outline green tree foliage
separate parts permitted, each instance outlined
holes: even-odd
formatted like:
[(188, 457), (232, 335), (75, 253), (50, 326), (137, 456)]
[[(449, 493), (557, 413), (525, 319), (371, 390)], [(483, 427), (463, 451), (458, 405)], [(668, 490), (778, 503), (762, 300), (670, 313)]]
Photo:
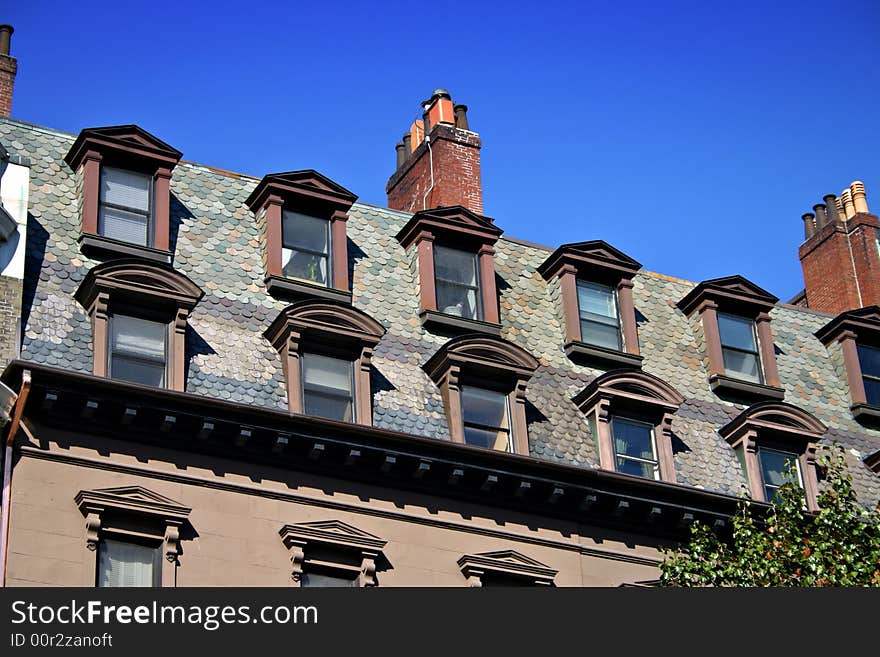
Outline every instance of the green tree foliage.
[(826, 452), (820, 462), (826, 469), (826, 486), (819, 499), (820, 511), (812, 514), (803, 509), (802, 489), (796, 484), (786, 484), (780, 488), (775, 503), (770, 509), (742, 500), (732, 521), (732, 535), (720, 539), (706, 524), (693, 524), (689, 543), (668, 551), (661, 567), (660, 584), (667, 586), (781, 586), (796, 587), (835, 586), (880, 586), (880, 512), (863, 508), (857, 501), (841, 448), (836, 446)]

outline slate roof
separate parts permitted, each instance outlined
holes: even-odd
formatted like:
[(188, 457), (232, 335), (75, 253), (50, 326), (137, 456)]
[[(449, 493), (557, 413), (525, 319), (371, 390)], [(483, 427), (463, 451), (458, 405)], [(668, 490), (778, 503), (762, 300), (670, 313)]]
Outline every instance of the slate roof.
[[(192, 314), (187, 335), (187, 392), (277, 409), (286, 409), (285, 383), (278, 354), (261, 334), (286, 304), (265, 293), (257, 222), (244, 203), (259, 180), (184, 161), (175, 168), (171, 184), (172, 263), (207, 292)], [(32, 163), (24, 303), (22, 359), (90, 373), (92, 358), (90, 320), (72, 296), (88, 270), (99, 262), (80, 253), (77, 179), (62, 160), (76, 136), (0, 118), (0, 139), (12, 154), (27, 157)], [(423, 330), (417, 317), (419, 301), (414, 250), (405, 251), (394, 237), (412, 215), (356, 202), (348, 222), (353, 305), (375, 317), (388, 329), (373, 356), (374, 426), (440, 439), (450, 439), (439, 390), (419, 367), (447, 340)], [(563, 354), (564, 327), (558, 281), (545, 282), (536, 270), (552, 251), (502, 236), (496, 246), (496, 269), (499, 280), (502, 335), (535, 355), (541, 363), (528, 387), (529, 446), (532, 456), (584, 467), (595, 467), (599, 457), (587, 423), (570, 399), (601, 371), (574, 364)], [(687, 399), (673, 420), (675, 464), (678, 483), (736, 495), (745, 484), (737, 457), (716, 431), (739, 413), (743, 407), (720, 400), (709, 388), (700, 322), (686, 317), (674, 305), (696, 284), (645, 271), (635, 276), (634, 296), (644, 370), (669, 382)], [(848, 451), (857, 490), (865, 503), (875, 504), (880, 497), (880, 480), (860, 459), (880, 449), (880, 433), (860, 427), (851, 417), (841, 354), (827, 350), (812, 334), (829, 320), (830, 315), (778, 303), (771, 314), (779, 369), (786, 401), (810, 411), (830, 428), (823, 440), (840, 442)]]

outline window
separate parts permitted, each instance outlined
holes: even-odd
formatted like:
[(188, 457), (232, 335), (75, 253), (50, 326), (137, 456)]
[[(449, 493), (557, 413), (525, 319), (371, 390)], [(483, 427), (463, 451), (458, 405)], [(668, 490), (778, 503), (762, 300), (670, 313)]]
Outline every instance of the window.
[(640, 351), (633, 294), (633, 279), (642, 265), (601, 240), (562, 245), (539, 266), (538, 271), (547, 282), (551, 293), (561, 299), (561, 310), (564, 330), (564, 350), (567, 356), (580, 364), (603, 369), (640, 368), (642, 359)]
[(462, 386), (461, 390), (462, 408), (462, 414), (464, 426), (464, 440), (465, 444), (506, 451), (513, 451), (513, 447), (508, 416), (508, 400), (506, 395), (500, 392), (468, 386)]
[(450, 438), (454, 442), (529, 455), (525, 407), (527, 384), (539, 363), (530, 353), (512, 343), (492, 335), (464, 335), (452, 339), (441, 347), (422, 367), (439, 388), (445, 407)]
[(116, 259), (98, 265), (90, 270), (75, 293), (75, 298), (91, 317), (93, 333), (93, 370), (95, 375), (180, 391), (185, 390), (185, 341), (188, 318), (204, 293), (192, 280), (166, 265), (132, 259)]
[(282, 271), (284, 276), (313, 282), (317, 284), (327, 286), (331, 284), (331, 276), (328, 266), (330, 258), (330, 222), (325, 219), (285, 210), (283, 214), (282, 233)]
[(124, 486), (114, 488), (82, 490), (75, 496), (75, 502), (85, 519), (86, 531), (85, 547), (92, 553), (83, 563), (93, 565), (82, 569), (82, 586), (116, 587), (167, 587), (176, 585), (176, 570), (179, 566), (181, 531), (188, 523), (190, 508), (148, 489), (138, 486)]
[(657, 458), (654, 437), (654, 426), (646, 422), (642, 422), (626, 418), (616, 416), (611, 419), (610, 425), (614, 443), (614, 453), (617, 471), (653, 479), (659, 479), (659, 463)]
[(256, 218), (264, 250), (265, 282), (267, 291), (275, 297), (293, 300), (324, 299), (350, 304), (348, 245), (347, 228), (348, 212), (358, 196), (312, 169), (265, 175), (245, 201)]
[(622, 347), (619, 317), (617, 307), (617, 298), (613, 287), (579, 280), (577, 284), (581, 338), (583, 342), (619, 351)]
[(751, 319), (719, 312), (717, 316), (725, 371), (730, 375), (757, 383), (762, 383), (760, 361), (754, 324)]
[(370, 587), (378, 585), (376, 573), (389, 567), (382, 551), (387, 541), (339, 520), (329, 520), (284, 525), (278, 532), (289, 553), (292, 567), (291, 578), (295, 587)]
[(97, 587), (161, 587), (161, 550), (158, 545), (152, 546), (120, 540), (102, 539), (99, 547)]
[(466, 579), (469, 587), (504, 586), (508, 587), (553, 586), (558, 571), (536, 560), (513, 550), (502, 550), (490, 552), (464, 555), (458, 559), (459, 568)]
[(861, 371), (865, 394), (866, 403), (871, 406), (880, 407), (880, 349), (866, 345), (858, 344), (857, 348), (859, 364)]
[(434, 260), (436, 295), (438, 312), (476, 320), (482, 319), (479, 277), (476, 254), (440, 246), (435, 246)]
[[(774, 502), (780, 486), (792, 481), (802, 488), (798, 455), (794, 453), (767, 448), (758, 448), (758, 455), (761, 471), (761, 478), (764, 489), (764, 500)], [(790, 475), (790, 468), (794, 468), (794, 480)]]
[(790, 404), (772, 401), (763, 401), (750, 406), (719, 430), (719, 434), (734, 449), (742, 467), (749, 493), (754, 501), (773, 502), (778, 490), (787, 481), (789, 465), (793, 463), (796, 469), (798, 483), (803, 489), (807, 508), (812, 511), (818, 510), (818, 483), (815, 464), (817, 445), (827, 428), (809, 413)]
[(600, 468), (626, 474), (670, 482), (676, 481), (671, 438), (673, 415), (684, 402), (683, 397), (665, 381), (639, 370), (614, 370), (596, 378), (572, 399), (585, 416), (597, 449), (596, 459)]
[(113, 314), (110, 321), (111, 331), (111, 342), (109, 350), (109, 369), (111, 378), (148, 385), (165, 386), (166, 355), (168, 326), (162, 323), (119, 314)]
[(292, 305), (282, 310), (264, 334), (280, 354), (287, 384), (288, 402), (290, 412), (367, 425), (372, 425), (372, 401), (370, 385), (371, 361), (373, 351), (385, 332), (384, 327), (367, 314), (346, 304), (328, 300), (305, 300)]
[(172, 262), (170, 224), (171, 191), (170, 186), (173, 171), (182, 156), (180, 152), (137, 126), (125, 125), (82, 130), (64, 160), (75, 173), (81, 193), (81, 220), (80, 247), (85, 255), (135, 257), (167, 264)]
[(303, 406), (305, 414), (349, 422), (354, 421), (353, 384), (353, 361), (305, 352), (301, 359), (303, 371)]
[(702, 331), (705, 347), (705, 361), (710, 387), (721, 398), (738, 403), (750, 403), (757, 400), (782, 400), (785, 394), (778, 371), (770, 314), (778, 301), (776, 297), (741, 276), (730, 276), (701, 282), (678, 302), (677, 306), (687, 317), (700, 322), (694, 329)]
[(500, 323), (494, 264), (494, 246), (503, 232), (489, 219), (460, 206), (451, 206), (416, 212), (395, 237), (411, 253), (417, 263), (420, 300), (419, 318), (425, 328), (441, 335), (453, 335), (477, 332), (500, 336)]
[(150, 225), (152, 180), (150, 176), (136, 172), (104, 166), (101, 172), (101, 182), (99, 204), (98, 229), (100, 234), (106, 237), (138, 245), (150, 246)]

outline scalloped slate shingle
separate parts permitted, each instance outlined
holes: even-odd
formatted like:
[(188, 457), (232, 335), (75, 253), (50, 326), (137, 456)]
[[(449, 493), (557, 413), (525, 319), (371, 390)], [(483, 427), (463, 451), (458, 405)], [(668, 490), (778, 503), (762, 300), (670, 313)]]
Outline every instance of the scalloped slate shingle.
[[(207, 294), (192, 314), (187, 337), (188, 392), (272, 408), (286, 408), (285, 384), (278, 355), (261, 334), (285, 304), (267, 295), (262, 280), (261, 244), (256, 221), (243, 202), (258, 180), (184, 162), (175, 169), (171, 185), (171, 216), (174, 265), (200, 285)], [(87, 316), (71, 296), (89, 269), (97, 263), (79, 252), (79, 181), (61, 160), (75, 137), (6, 119), (0, 121), (0, 139), (11, 153), (32, 160), (22, 358), (85, 372), (92, 370), (91, 328)], [(417, 267), (412, 252), (405, 252), (393, 237), (409, 218), (407, 214), (359, 203), (351, 210), (348, 226), (353, 304), (383, 323), (388, 331), (374, 352), (372, 382), (375, 426), (445, 440), (450, 438), (440, 393), (420, 367), (446, 340), (425, 331), (418, 321)], [(563, 353), (564, 327), (558, 283), (547, 284), (535, 271), (549, 251), (502, 237), (495, 250), (503, 336), (532, 352), (541, 362), (528, 388), (529, 446), (534, 457), (591, 468), (599, 460), (587, 422), (570, 399), (601, 371), (573, 364)], [(687, 399), (673, 422), (676, 474), (680, 483), (736, 495), (745, 483), (734, 453), (716, 431), (743, 408), (716, 398), (708, 386), (702, 331), (699, 322), (687, 319), (674, 305), (694, 284), (645, 271), (635, 278), (634, 294), (644, 370), (672, 383)], [(880, 499), (880, 481), (859, 459), (880, 448), (880, 433), (863, 428), (852, 420), (840, 354), (824, 348), (812, 334), (827, 321), (828, 315), (780, 304), (772, 313), (779, 369), (788, 402), (806, 408), (830, 427), (825, 441), (838, 441), (848, 449), (855, 481), (862, 499), (871, 504)]]

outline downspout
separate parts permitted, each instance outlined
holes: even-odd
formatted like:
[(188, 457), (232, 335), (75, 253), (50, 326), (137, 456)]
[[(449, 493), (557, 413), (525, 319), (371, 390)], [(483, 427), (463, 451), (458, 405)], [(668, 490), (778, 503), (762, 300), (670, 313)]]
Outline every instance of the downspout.
[(31, 385), (31, 371), (26, 369), (22, 373), (22, 381), (20, 390), (16, 400), (10, 425), (4, 443), (2, 506), (0, 510), (0, 587), (6, 587), (6, 574), (12, 486), (12, 471), (13, 443), (19, 427)]
[(850, 232), (847, 229), (846, 236), (853, 275), (856, 284), (856, 288), (859, 308), (864, 306), (860, 289), (860, 283), (857, 269), (855, 264)]

